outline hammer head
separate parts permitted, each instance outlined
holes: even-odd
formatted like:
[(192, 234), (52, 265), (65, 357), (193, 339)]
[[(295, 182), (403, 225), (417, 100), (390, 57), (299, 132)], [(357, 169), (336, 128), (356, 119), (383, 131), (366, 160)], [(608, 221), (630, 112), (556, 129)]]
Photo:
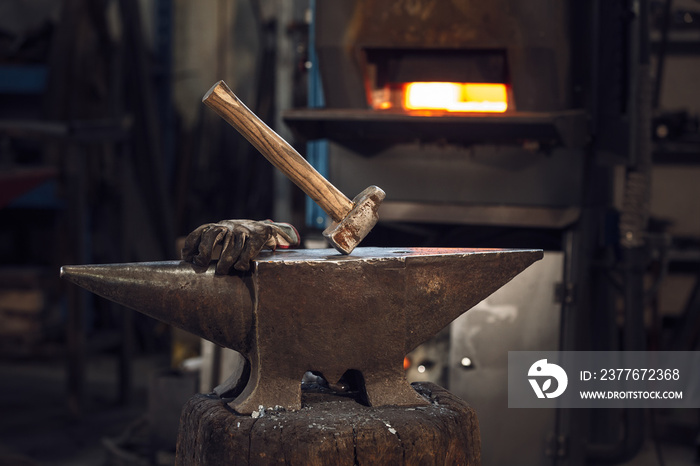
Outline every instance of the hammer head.
[(371, 230), (378, 221), (378, 210), (379, 206), (385, 197), (385, 192), (377, 186), (370, 186), (364, 190), (353, 199), (353, 207), (349, 213), (340, 222), (334, 223), (325, 230), (323, 234), (334, 248), (343, 254), (350, 254), (353, 250), (365, 237)]

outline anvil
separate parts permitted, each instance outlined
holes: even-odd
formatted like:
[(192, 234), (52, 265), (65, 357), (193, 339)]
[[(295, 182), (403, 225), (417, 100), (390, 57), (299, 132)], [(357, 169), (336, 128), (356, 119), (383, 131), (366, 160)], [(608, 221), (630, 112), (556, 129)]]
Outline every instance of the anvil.
[(329, 249), (264, 252), (255, 259), (249, 272), (223, 276), (215, 274), (215, 263), (203, 268), (181, 261), (122, 264), (65, 266), (61, 270), (62, 277), (99, 295), (243, 354), (250, 362), (250, 376), (245, 388), (229, 405), (239, 413), (248, 415), (261, 407), (293, 410), (301, 408), (301, 378), (306, 371), (320, 372), (327, 381), (336, 382), (350, 369), (362, 375), (367, 402), (372, 406), (394, 405), (413, 406), (427, 403), (406, 381), (402, 364), (405, 355), (543, 256), (542, 250), (491, 249), (357, 248), (351, 256), (340, 255)]

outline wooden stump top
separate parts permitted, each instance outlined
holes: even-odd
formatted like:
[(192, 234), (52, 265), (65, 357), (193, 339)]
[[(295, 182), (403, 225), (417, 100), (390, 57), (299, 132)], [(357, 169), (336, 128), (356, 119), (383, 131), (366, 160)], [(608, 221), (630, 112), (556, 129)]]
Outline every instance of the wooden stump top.
[(441, 464), (480, 465), (480, 436), (476, 413), (467, 403), (437, 385), (429, 383), (414, 383), (413, 388), (431, 401), (430, 405), (412, 408), (388, 406), (374, 408), (365, 406), (350, 398), (318, 393), (304, 393), (302, 410), (294, 411), (259, 410), (251, 416), (235, 414), (219, 397), (212, 395), (197, 395), (189, 400), (183, 408), (177, 446), (177, 465), (238, 465), (261, 464), (312, 465), (396, 465), (405, 464), (436, 465)]

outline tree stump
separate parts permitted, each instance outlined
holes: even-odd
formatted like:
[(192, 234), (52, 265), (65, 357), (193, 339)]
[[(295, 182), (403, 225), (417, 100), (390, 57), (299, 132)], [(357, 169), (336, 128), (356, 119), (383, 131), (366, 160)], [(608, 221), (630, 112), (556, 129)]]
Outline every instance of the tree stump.
[(177, 465), (242, 465), (275, 464), (298, 465), (414, 465), (480, 465), (480, 435), (476, 413), (467, 403), (437, 385), (430, 383), (415, 383), (412, 388), (432, 402), (428, 405), (411, 408), (390, 406), (368, 407), (351, 398), (325, 393), (303, 393), (303, 409), (296, 411), (259, 410), (251, 416), (235, 414), (217, 395), (196, 395), (185, 404), (182, 413), (177, 445)]

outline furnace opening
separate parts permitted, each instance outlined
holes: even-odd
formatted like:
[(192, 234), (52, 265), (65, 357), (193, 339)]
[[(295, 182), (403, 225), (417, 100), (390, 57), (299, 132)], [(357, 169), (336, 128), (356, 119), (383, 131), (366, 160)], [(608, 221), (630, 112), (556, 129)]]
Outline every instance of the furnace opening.
[(505, 52), (501, 50), (468, 50), (366, 49), (365, 54), (365, 83), (369, 105), (375, 110), (454, 112), (474, 112), (503, 113), (509, 109), (510, 93)]

